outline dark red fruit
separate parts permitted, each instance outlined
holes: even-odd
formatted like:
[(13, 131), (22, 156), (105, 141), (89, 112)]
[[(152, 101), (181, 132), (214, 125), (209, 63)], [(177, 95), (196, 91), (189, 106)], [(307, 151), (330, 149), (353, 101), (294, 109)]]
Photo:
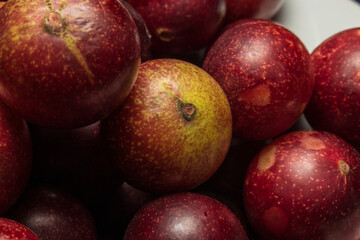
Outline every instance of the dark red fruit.
[(182, 54), (192, 52), (200, 49), (208, 45), (216, 36), (222, 25), (225, 16), (226, 8), (226, 4), (225, 0), (169, 0), (165, 2), (162, 0), (128, 0), (127, 2), (133, 6), (143, 17), (152, 37), (152, 48), (155, 52), (178, 54)]
[(90, 1), (78, 0), (61, 1), (57, 0), (14, 0), (6, 3), (0, 10), (0, 96), (3, 101), (29, 122), (46, 127), (72, 128), (85, 126), (104, 118), (118, 106), (128, 94), (135, 80), (140, 62), (140, 47), (138, 31), (132, 17), (124, 6), (117, 0)]
[(203, 69), (216, 79), (225, 92), (229, 100), (232, 112), (233, 122), (233, 136), (247, 140), (264, 140), (277, 136), (292, 126), (303, 112), (311, 96), (314, 83), (313, 70), (309, 52), (300, 40), (289, 30), (271, 21), (249, 19), (238, 21), (228, 26), (210, 48), (204, 61)]
[(355, 148), (360, 149), (360, 84), (360, 28), (354, 28), (345, 30), (332, 36), (320, 44), (312, 53), (312, 58), (315, 70), (315, 83), (314, 92), (305, 112), (306, 117), (313, 128), (326, 131), (332, 132), (350, 142)]
[(227, 239), (238, 240), (243, 240), (248, 239), (244, 230), (240, 222), (234, 214), (224, 205), (214, 199), (201, 194), (189, 193), (177, 193), (179, 194), (168, 195), (154, 200), (144, 206), (134, 217), (131, 221), (125, 233), (124, 240), (154, 239), (158, 240), (177, 239), (194, 239), (198, 240), (202, 239), (211, 240)]
[(280, 9), (283, 4), (284, 4), (285, 0), (226, 0), (227, 6), (227, 10), (225, 20), (226, 18), (226, 23), (230, 23), (240, 19), (251, 18), (265, 19), (269, 19), (273, 17)]
[(13, 220), (5, 218), (0, 218), (0, 240), (40, 240), (40, 238), (35, 235), (32, 231), (23, 225)]
[(137, 27), (140, 39), (141, 53), (141, 62), (144, 62), (152, 59), (151, 46), (151, 36), (147, 26), (143, 18), (137, 11), (137, 10), (128, 3), (126, 1), (122, 1), (123, 5), (127, 8), (133, 18), (134, 21)]
[(0, 101), (0, 215), (6, 212), (9, 208), (19, 197), (28, 181), (32, 166), (32, 145), (28, 127), (25, 121), (17, 115), (15, 114)]
[(60, 239), (75, 240), (97, 240), (97, 232), (93, 217), (85, 206), (75, 198), (67, 193), (51, 187), (43, 186), (36, 186), (30, 185), (16, 204), (7, 215), (8, 218), (16, 220), (26, 226), (34, 232), (43, 240), (56, 240)]
[(244, 204), (249, 221), (257, 233), (264, 239), (301, 240), (305, 239), (318, 240), (341, 239), (336, 237), (348, 234), (349, 230), (358, 226), (358, 221), (349, 221), (360, 206), (360, 154), (349, 144), (337, 136), (327, 132), (304, 130), (286, 134), (276, 139), (263, 148), (253, 160), (247, 172), (244, 189)]

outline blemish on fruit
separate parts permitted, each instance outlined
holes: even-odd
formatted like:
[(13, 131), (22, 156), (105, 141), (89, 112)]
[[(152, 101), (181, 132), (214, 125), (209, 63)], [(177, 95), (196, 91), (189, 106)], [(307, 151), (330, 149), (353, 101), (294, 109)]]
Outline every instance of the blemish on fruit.
[(181, 113), (185, 120), (190, 121), (194, 118), (196, 111), (196, 110), (195, 106), (191, 103), (185, 103), (185, 104), (179, 99), (177, 99), (178, 105), (178, 109)]
[(174, 39), (174, 35), (173, 34), (169, 29), (164, 28), (160, 28), (156, 30), (157, 34), (157, 37), (158, 35), (159, 39), (165, 42), (169, 42), (173, 40)]
[(325, 148), (326, 147), (322, 140), (319, 139), (310, 135), (311, 134), (304, 134), (302, 140), (301, 138), (301, 143), (306, 149), (313, 150), (320, 150)]
[(258, 158), (258, 169), (263, 172), (264, 171), (268, 170), (270, 167), (274, 165), (275, 161), (275, 157), (276, 147), (271, 145), (266, 147), (260, 152), (260, 154)]
[(340, 160), (338, 163), (339, 169), (340, 170), (342, 174), (347, 175), (350, 171), (350, 167), (348, 163), (344, 161)]
[(59, 12), (54, 11), (50, 11), (45, 17), (44, 29), (49, 33), (52, 34), (59, 36), (63, 30), (64, 31), (66, 28), (66, 22)]
[(238, 99), (238, 100), (243, 101), (247, 103), (259, 106), (265, 106), (271, 103), (271, 91), (269, 86), (265, 84), (261, 84), (259, 85), (246, 91), (242, 94), (240, 96)]
[(285, 212), (282, 208), (274, 206), (273, 206), (263, 212), (263, 219), (265, 227), (271, 232), (275, 234), (282, 234), (287, 228), (288, 224), (288, 220), (287, 216)]

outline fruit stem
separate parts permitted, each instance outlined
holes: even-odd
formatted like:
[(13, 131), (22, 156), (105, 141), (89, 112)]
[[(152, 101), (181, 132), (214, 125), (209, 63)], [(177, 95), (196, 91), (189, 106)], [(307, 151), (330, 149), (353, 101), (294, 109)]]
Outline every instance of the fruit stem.
[(185, 104), (179, 99), (177, 99), (178, 103), (178, 108), (185, 120), (190, 121), (194, 118), (196, 111), (196, 110), (195, 106), (191, 103), (185, 103)]

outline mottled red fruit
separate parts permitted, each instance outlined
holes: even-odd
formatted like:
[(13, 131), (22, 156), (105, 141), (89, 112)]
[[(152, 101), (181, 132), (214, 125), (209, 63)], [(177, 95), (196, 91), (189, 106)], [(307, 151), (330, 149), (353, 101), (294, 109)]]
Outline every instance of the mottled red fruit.
[(169, 195), (153, 200), (138, 211), (131, 221), (125, 233), (124, 240), (137, 240), (141, 239), (158, 240), (182, 239), (195, 240), (217, 240), (221, 239), (244, 240), (248, 239), (244, 230), (240, 222), (234, 214), (224, 205), (214, 199), (201, 194), (191, 193), (179, 193), (177, 194)]
[(305, 111), (305, 115), (312, 127), (316, 129), (332, 132), (348, 141), (356, 148), (360, 149), (360, 76), (360, 28), (354, 28), (345, 30), (334, 35), (322, 42), (312, 53), (312, 59), (314, 64), (315, 74), (315, 85), (312, 97)]
[(121, 0), (123, 4), (128, 10), (133, 18), (134, 21), (137, 27), (140, 39), (141, 49), (141, 62), (144, 62), (152, 59), (151, 46), (151, 35), (145, 22), (142, 16), (138, 13), (136, 9), (126, 2)]
[(233, 136), (248, 140), (264, 140), (277, 136), (292, 126), (303, 112), (311, 96), (314, 83), (313, 69), (309, 53), (301, 41), (289, 30), (273, 22), (264, 20), (249, 20), (237, 21), (226, 28), (210, 48), (203, 63), (203, 69), (216, 79), (225, 92), (229, 100), (232, 112), (233, 122)]
[(37, 236), (43, 240), (56, 240), (60, 239), (75, 240), (97, 240), (97, 232), (93, 217), (85, 206), (75, 198), (67, 193), (59, 190), (55, 188), (41, 185), (29, 185), (25, 192), (6, 216), (26, 226), (34, 232)]
[(65, 1), (57, 0), (14, 0), (6, 3), (0, 10), (0, 82), (0, 97), (9, 106), (17, 112), (26, 120), (37, 125), (48, 127), (70, 128), (86, 126), (105, 117), (117, 107), (128, 94), (135, 80), (140, 62), (140, 48), (139, 35), (135, 24), (130, 14), (119, 0), (90, 1), (78, 0), (69, 0)]
[(0, 215), (7, 211), (12, 204), (18, 199), (28, 181), (32, 166), (32, 145), (28, 127), (25, 121), (16, 114), (15, 114), (0, 101)]
[[(268, 239), (301, 240), (305, 239), (318, 240), (339, 240), (338, 236), (344, 236), (348, 234), (349, 230), (358, 225), (358, 221), (349, 221), (360, 206), (360, 154), (349, 144), (337, 136), (328, 132), (304, 130), (286, 134), (276, 139), (263, 148), (252, 161), (247, 172), (244, 189), (244, 204), (248, 218), (252, 226), (262, 239)], [(354, 238), (341, 238), (343, 240)]]
[(40, 238), (35, 235), (32, 231), (23, 225), (13, 220), (1, 217), (0, 220), (0, 240), (40, 240)]
[(198, 50), (208, 45), (216, 36), (222, 26), (226, 11), (226, 4), (225, 0), (168, 0), (165, 4), (163, 0), (128, 0), (127, 2), (133, 6), (143, 17), (152, 37), (152, 50), (163, 53), (183, 54)]
[(285, 0), (226, 0), (227, 8), (226, 15), (225, 19), (227, 24), (235, 21), (241, 19), (249, 18), (266, 19), (270, 19), (279, 11), (283, 4), (284, 4)]
[(212, 77), (199, 67), (184, 61), (172, 59), (156, 59), (143, 63), (140, 67), (139, 74), (133, 89), (122, 105), (114, 112), (101, 122), (101, 131), (105, 139), (112, 159), (126, 182), (140, 190), (159, 193), (165, 193), (189, 190), (203, 183), (211, 177), (223, 162), (230, 146), (232, 131), (231, 110), (225, 94), (219, 85)]

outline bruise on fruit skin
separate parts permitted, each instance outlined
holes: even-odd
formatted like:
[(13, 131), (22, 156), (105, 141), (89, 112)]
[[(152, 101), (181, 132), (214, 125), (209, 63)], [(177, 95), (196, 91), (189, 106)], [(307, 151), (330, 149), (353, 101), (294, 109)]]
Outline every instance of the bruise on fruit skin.
[(318, 150), (325, 149), (326, 147), (326, 146), (322, 140), (314, 136), (313, 137), (310, 130), (309, 132), (305, 132), (302, 136), (301, 141), (302, 146), (306, 148), (306, 149), (313, 150)]
[(271, 232), (276, 235), (284, 233), (287, 229), (288, 225), (288, 218), (285, 212), (282, 208), (275, 206), (273, 206), (265, 210), (262, 216), (264, 223), (265, 227)]
[(260, 171), (260, 172), (264, 172), (274, 165), (275, 161), (275, 159), (276, 147), (271, 145), (265, 147), (260, 153), (258, 157), (258, 162), (257, 166)]
[(242, 93), (238, 99), (239, 101), (243, 101), (247, 103), (259, 106), (265, 106), (271, 103), (271, 91), (269, 85), (265, 84), (261, 84), (257, 86)]

